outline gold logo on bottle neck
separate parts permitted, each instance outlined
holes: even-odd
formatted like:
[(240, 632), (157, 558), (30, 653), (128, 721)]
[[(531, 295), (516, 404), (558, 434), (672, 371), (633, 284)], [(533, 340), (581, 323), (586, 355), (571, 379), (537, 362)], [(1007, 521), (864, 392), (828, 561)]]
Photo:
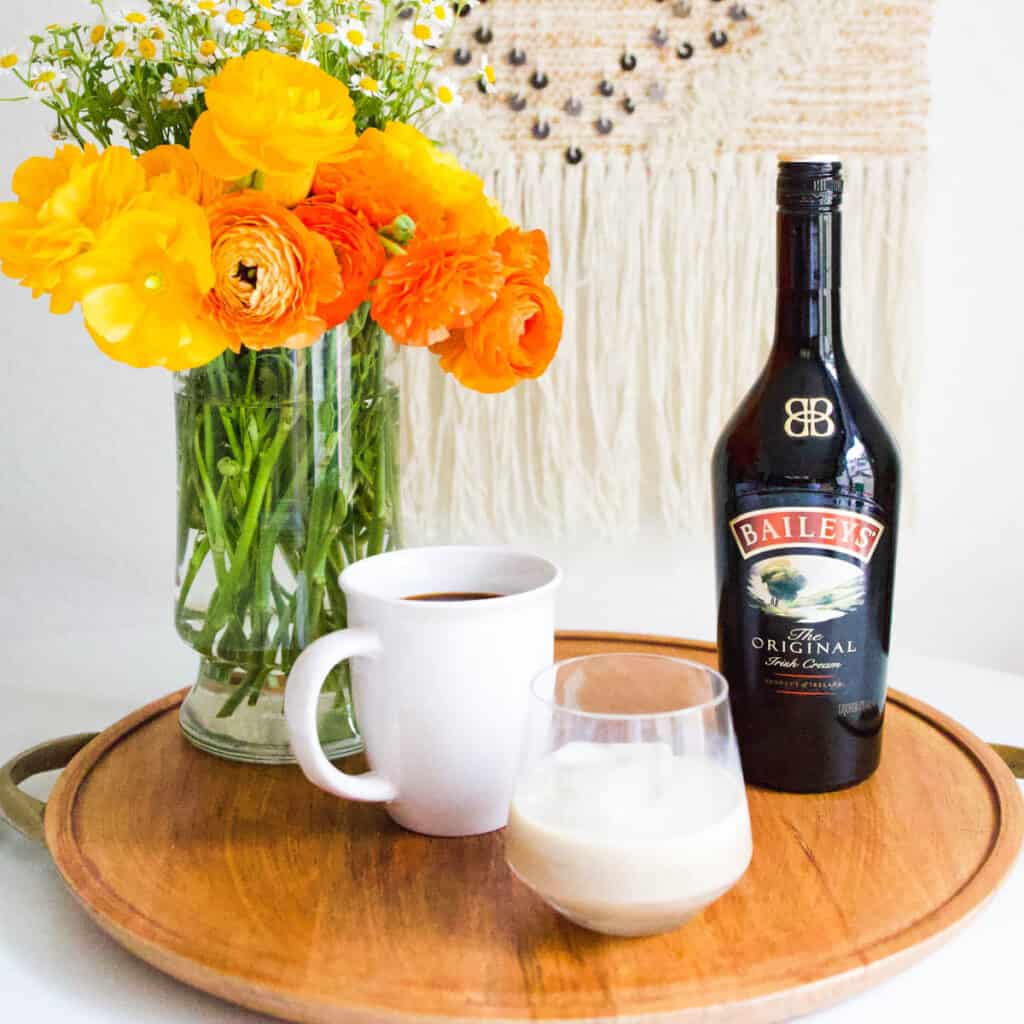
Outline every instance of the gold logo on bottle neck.
[(792, 438), (824, 438), (832, 436), (835, 432), (835, 424), (833, 419), (834, 405), (830, 399), (822, 397), (794, 397), (786, 401), (785, 408), (787, 416), (784, 427), (786, 434)]

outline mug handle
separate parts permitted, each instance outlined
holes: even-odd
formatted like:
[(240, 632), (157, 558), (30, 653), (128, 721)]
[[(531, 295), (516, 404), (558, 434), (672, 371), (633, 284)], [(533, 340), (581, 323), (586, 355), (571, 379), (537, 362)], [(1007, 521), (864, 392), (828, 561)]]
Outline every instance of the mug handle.
[(361, 802), (388, 802), (397, 798), (396, 786), (374, 771), (352, 776), (334, 767), (323, 752), (318, 735), (318, 707), (321, 690), (330, 672), (341, 662), (356, 656), (372, 657), (381, 651), (381, 640), (375, 632), (361, 628), (349, 628), (325, 635), (306, 648), (296, 661), (288, 677), (285, 692), (285, 713), (292, 750), (304, 774), (316, 786), (336, 796)]

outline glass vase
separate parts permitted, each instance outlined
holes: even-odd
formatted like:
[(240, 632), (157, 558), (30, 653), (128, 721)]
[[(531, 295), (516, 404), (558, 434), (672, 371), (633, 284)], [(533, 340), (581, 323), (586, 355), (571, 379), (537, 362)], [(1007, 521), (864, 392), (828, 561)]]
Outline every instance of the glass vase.
[[(345, 600), (337, 578), (350, 563), (400, 546), (398, 456), (399, 394), (387, 374), (395, 346), (363, 308), (308, 349), (228, 352), (202, 368), (177, 374), (175, 399), (178, 454), (177, 630), (200, 657), (198, 679), (181, 708), (181, 727), (190, 741), (204, 751), (233, 760), (268, 764), (292, 762), (282, 707), (288, 674), (297, 656), (314, 639), (346, 625)], [(327, 755), (333, 759), (362, 749), (344, 665), (333, 673), (321, 697), (320, 734)]]

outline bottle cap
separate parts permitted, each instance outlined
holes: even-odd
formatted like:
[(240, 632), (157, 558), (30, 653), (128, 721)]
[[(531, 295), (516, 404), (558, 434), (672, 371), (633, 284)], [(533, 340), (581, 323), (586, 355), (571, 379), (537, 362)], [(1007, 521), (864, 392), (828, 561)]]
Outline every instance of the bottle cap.
[(777, 202), (781, 209), (801, 212), (832, 212), (840, 209), (843, 187), (842, 164), (832, 156), (815, 156), (805, 157), (780, 156), (777, 186)]

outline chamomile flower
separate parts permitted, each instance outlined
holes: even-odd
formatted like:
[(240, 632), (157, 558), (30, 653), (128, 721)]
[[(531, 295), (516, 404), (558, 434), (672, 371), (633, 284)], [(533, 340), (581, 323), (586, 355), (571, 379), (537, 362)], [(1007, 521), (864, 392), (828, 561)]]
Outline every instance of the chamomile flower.
[(193, 11), (198, 14), (208, 16), (215, 16), (225, 0), (190, 0), (190, 5)]
[(232, 34), (242, 32), (250, 26), (254, 19), (251, 12), (233, 6), (220, 11), (215, 18), (215, 22), (222, 31)]
[(41, 95), (49, 95), (60, 91), (66, 78), (65, 73), (57, 66), (50, 64), (40, 64), (33, 67), (29, 80), (29, 85), (34, 92)]
[(179, 107), (194, 100), (199, 91), (190, 81), (184, 68), (176, 67), (173, 74), (164, 74), (161, 80), (161, 98), (174, 106)]
[(368, 54), (372, 46), (372, 42), (368, 36), (366, 28), (363, 23), (355, 19), (347, 19), (341, 28), (340, 37), (349, 50), (360, 55)]
[(439, 28), (435, 23), (428, 19), (421, 19), (409, 24), (405, 30), (408, 42), (415, 48), (435, 48), (441, 45), (442, 40)]
[(10, 49), (0, 50), (0, 77), (13, 77), (17, 71), (21, 70), (24, 64), (23, 58), (17, 51)]
[(315, 24), (315, 31), (318, 36), (329, 38), (338, 38), (340, 34), (338, 26), (333, 22), (326, 20), (321, 20)]
[(280, 0), (285, 10), (292, 11), (307, 11), (309, 4), (309, 0)]
[(138, 28), (147, 24), (149, 17), (146, 13), (136, 8), (130, 8), (121, 11), (118, 21), (129, 25), (133, 27)]
[(352, 75), (349, 81), (349, 88), (364, 95), (380, 99), (386, 98), (383, 85), (379, 80), (367, 74), (357, 72)]
[(452, 10), (448, 3), (440, 2), (440, 0), (433, 0), (424, 5), (423, 11), (432, 21), (441, 26), (447, 26), (452, 20)]
[(128, 36), (125, 32), (114, 32), (108, 36), (110, 43), (110, 57), (114, 60), (120, 62), (125, 60), (130, 54), (131, 46), (131, 42)]
[(163, 45), (160, 40), (144, 37), (137, 42), (136, 51), (139, 57), (148, 61), (159, 61), (163, 53)]
[(449, 112), (457, 109), (462, 105), (463, 100), (452, 80), (448, 78), (439, 78), (432, 83), (431, 90), (438, 109)]
[(280, 0), (251, 0), (253, 6), (261, 11), (265, 15), (279, 14), (281, 10)]
[(273, 23), (261, 17), (256, 19), (253, 25), (254, 30), (260, 33), (263, 39), (269, 42), (276, 41), (277, 36), (274, 30)]
[(109, 26), (104, 22), (99, 22), (91, 26), (86, 36), (86, 47), (91, 50), (95, 50), (105, 44), (110, 34)]
[(482, 55), (477, 77), (478, 87), (484, 92), (489, 94), (494, 92), (497, 86), (497, 77), (496, 72), (486, 53)]
[(207, 66), (213, 66), (223, 55), (220, 47), (215, 40), (207, 38), (202, 40), (199, 44), (197, 51), (197, 55), (200, 62)]

